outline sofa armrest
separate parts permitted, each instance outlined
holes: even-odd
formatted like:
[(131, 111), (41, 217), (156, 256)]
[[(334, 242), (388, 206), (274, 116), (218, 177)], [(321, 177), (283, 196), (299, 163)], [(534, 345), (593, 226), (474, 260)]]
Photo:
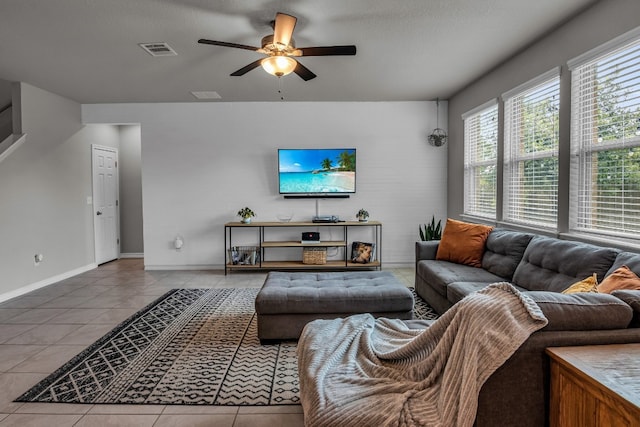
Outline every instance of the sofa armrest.
[(620, 299), (629, 305), (633, 310), (633, 319), (630, 326), (635, 327), (640, 327), (640, 290), (617, 290), (612, 292), (611, 296), (612, 295)]
[(640, 290), (616, 290), (610, 294), (622, 300), (631, 306), (636, 312), (640, 312)]
[(435, 260), (440, 240), (434, 240), (432, 241), (417, 241), (415, 247), (416, 263), (422, 260)]

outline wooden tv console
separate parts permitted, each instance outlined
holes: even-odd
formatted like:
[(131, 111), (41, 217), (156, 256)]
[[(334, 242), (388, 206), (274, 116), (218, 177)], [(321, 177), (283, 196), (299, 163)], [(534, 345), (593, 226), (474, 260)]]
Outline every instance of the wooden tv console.
[[(252, 222), (248, 224), (237, 222), (230, 222), (225, 224), (225, 276), (229, 270), (243, 269), (266, 270), (332, 270), (381, 269), (382, 261), (381, 243), (382, 239), (382, 223), (378, 221), (361, 222), (357, 221), (349, 221), (330, 223), (318, 223), (310, 222)], [(256, 248), (260, 256), (255, 264), (234, 264), (229, 256), (230, 249), (235, 246), (233, 242), (233, 232), (241, 229), (255, 229), (258, 234)], [(356, 228), (369, 227), (373, 232), (372, 243), (376, 243), (376, 253), (374, 261), (366, 264), (350, 262), (350, 256), (351, 242), (349, 242), (349, 229)], [(331, 227), (335, 229), (342, 238), (341, 240), (322, 241), (313, 244), (303, 243), (299, 240), (271, 240), (265, 237), (265, 231), (270, 230), (298, 228), (300, 232), (319, 229), (322, 237), (322, 229)], [(344, 255), (340, 260), (329, 260), (324, 264), (303, 264), (302, 259), (302, 249), (306, 247), (335, 247), (343, 249)], [(267, 252), (277, 248), (301, 248), (299, 259), (283, 261), (269, 261)]]

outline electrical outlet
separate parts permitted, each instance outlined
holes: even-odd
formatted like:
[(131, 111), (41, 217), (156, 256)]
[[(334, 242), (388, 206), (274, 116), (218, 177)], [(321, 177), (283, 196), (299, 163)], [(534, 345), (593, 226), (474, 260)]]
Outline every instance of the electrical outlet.
[(184, 244), (184, 240), (181, 236), (177, 236), (174, 241), (174, 248), (177, 250), (181, 250)]

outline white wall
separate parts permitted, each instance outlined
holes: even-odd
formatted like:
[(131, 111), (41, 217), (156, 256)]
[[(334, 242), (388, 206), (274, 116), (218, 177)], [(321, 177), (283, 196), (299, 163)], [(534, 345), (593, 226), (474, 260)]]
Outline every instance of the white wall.
[[(26, 136), (26, 141), (0, 164), (0, 259), (0, 300), (25, 291), (24, 287), (48, 285), (51, 280), (82, 269), (91, 268), (94, 262), (93, 217), (92, 207), (87, 204), (86, 196), (91, 196), (91, 143), (118, 146), (118, 128), (110, 125), (92, 125), (86, 126), (81, 123), (81, 108), (78, 103), (21, 82), (20, 87), (22, 129)], [(42, 254), (45, 260), (36, 266), (34, 262), (34, 254)]]
[(120, 190), (119, 194), (120, 208), (120, 231), (121, 243), (120, 248), (122, 256), (140, 256), (144, 253), (143, 237), (142, 194), (141, 163), (141, 131), (139, 125), (121, 125), (119, 129), (120, 146), (119, 155), (119, 178)]
[[(224, 260), (224, 223), (237, 220), (235, 214), (240, 207), (249, 206), (258, 214), (257, 220), (270, 221), (281, 211), (293, 211), (295, 220), (309, 220), (316, 212), (316, 200), (286, 200), (278, 195), (276, 149), (281, 148), (357, 147), (357, 194), (347, 200), (319, 200), (319, 214), (335, 214), (344, 219), (352, 219), (359, 208), (366, 208), (371, 214), (371, 219), (383, 221), (383, 259), (387, 264), (413, 263), (418, 224), (426, 222), (434, 214), (439, 218), (446, 218), (446, 147), (436, 148), (426, 143), (426, 137), (435, 126), (435, 102), (352, 103), (224, 103), (108, 104), (83, 105), (83, 122), (88, 123), (140, 123), (142, 138), (142, 177), (145, 265), (149, 268), (167, 268), (222, 267)], [(179, 233), (186, 243), (181, 251), (172, 249), (172, 241)], [(446, 122), (446, 114), (441, 113), (441, 125)], [(446, 103), (441, 103), (441, 111), (446, 111)]]
[(609, 0), (601, 1), (566, 23), (561, 27), (493, 70), (453, 96), (449, 101), (449, 117), (450, 143), (448, 165), (448, 212), (451, 217), (459, 218), (463, 211), (464, 186), (463, 182), (464, 170), (463, 122), (460, 115), (491, 99), (499, 97), (505, 92), (557, 66), (561, 66), (560, 125), (560, 148), (559, 159), (560, 167), (558, 201), (559, 218), (558, 223), (560, 232), (567, 231), (568, 226), (569, 192), (569, 180), (570, 74), (566, 62), (640, 25), (640, 0)]

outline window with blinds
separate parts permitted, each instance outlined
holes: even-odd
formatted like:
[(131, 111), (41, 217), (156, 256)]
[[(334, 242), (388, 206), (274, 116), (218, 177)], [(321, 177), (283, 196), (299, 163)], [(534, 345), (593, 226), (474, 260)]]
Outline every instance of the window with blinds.
[(555, 69), (504, 94), (504, 142), (503, 191), (503, 219), (510, 222), (548, 228), (557, 229), (558, 160), (559, 132), (559, 69)]
[(591, 54), (578, 58), (569, 64), (572, 74), (571, 161), (571, 189), (570, 226), (575, 231), (637, 238), (640, 228), (640, 30), (631, 36), (624, 36)]
[(497, 101), (493, 101), (463, 115), (464, 128), (464, 212), (467, 214), (494, 219), (496, 218), (497, 156), (498, 124), (498, 108)]

